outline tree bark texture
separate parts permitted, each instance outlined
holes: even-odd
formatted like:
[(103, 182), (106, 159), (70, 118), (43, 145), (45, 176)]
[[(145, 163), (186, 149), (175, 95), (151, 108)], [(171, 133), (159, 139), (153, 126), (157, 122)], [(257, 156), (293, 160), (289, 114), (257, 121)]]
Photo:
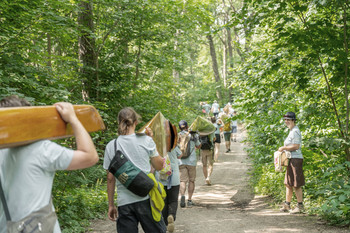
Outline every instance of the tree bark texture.
[[(212, 66), (216, 83), (219, 85), (217, 86), (221, 86), (220, 83), (220, 77), (218, 68), (217, 59), (215, 48), (212, 35), (209, 34), (207, 37), (209, 44), (211, 57), (212, 59)], [(216, 94), (219, 101), (221, 102), (222, 98), (220, 88), (216, 88)]]
[(79, 2), (79, 7), (80, 11), (78, 17), (78, 21), (80, 30), (79, 47), (79, 58), (83, 65), (80, 69), (80, 74), (82, 82), (83, 87), (82, 91), (83, 99), (88, 102), (91, 99), (98, 99), (98, 84), (99, 82), (96, 71), (97, 65), (97, 57), (95, 53), (95, 40), (93, 34), (94, 30), (93, 17), (92, 4), (91, 0), (83, 0)]

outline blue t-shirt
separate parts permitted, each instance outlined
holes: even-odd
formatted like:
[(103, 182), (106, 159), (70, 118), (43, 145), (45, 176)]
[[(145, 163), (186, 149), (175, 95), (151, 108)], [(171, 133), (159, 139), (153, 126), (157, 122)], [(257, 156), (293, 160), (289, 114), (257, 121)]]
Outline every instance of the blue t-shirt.
[(299, 149), (295, 150), (296, 151), (291, 151), (291, 157), (294, 158), (299, 158), (303, 159), (303, 156), (301, 150), (302, 142), (302, 138), (300, 130), (299, 130), (298, 126), (295, 126), (289, 133), (287, 137), (284, 142), (284, 146), (287, 146), (293, 144), (298, 144), (300, 145)]

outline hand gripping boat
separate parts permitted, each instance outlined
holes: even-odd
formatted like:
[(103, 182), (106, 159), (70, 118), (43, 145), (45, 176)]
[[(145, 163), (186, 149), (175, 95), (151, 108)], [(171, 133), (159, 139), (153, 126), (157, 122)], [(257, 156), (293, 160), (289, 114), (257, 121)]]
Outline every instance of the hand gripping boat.
[(138, 131), (137, 130), (137, 134), (141, 134), (145, 133), (145, 129), (148, 127), (152, 129), (153, 135), (153, 139), (156, 145), (157, 150), (159, 154), (163, 157), (165, 157), (167, 153), (174, 149), (177, 144), (177, 131), (175, 126), (168, 120), (163, 116), (161, 112), (158, 112), (151, 120)]
[[(25, 145), (43, 139), (57, 139), (69, 137), (74, 135), (71, 125), (63, 121), (55, 106), (32, 106), (28, 107), (20, 107), (0, 108), (0, 149)], [(88, 105), (74, 105), (75, 112), (78, 118), (88, 132), (92, 132), (104, 130), (105, 126), (101, 117), (95, 107)]]

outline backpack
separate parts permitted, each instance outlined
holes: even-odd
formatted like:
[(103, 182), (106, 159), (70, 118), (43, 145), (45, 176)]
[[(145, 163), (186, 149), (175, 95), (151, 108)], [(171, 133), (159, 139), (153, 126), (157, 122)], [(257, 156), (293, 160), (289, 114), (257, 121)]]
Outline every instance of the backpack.
[(201, 149), (204, 150), (211, 150), (213, 145), (209, 138), (209, 136), (202, 136), (200, 137), (201, 145)]
[(190, 145), (190, 141), (193, 141), (191, 134), (188, 132), (184, 133), (180, 133), (178, 136), (178, 145), (182, 153), (182, 155), (181, 159), (183, 159), (188, 158), (191, 154), (193, 150), (191, 150)]

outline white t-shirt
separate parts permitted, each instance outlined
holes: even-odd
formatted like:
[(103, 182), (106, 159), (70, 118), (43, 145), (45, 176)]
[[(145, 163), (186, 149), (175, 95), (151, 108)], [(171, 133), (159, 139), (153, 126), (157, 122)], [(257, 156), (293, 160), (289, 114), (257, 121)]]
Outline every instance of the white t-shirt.
[[(43, 140), (24, 146), (0, 150), (0, 176), (7, 203), (12, 221), (18, 221), (33, 212), (47, 205), (50, 201), (53, 181), (56, 170), (63, 170), (67, 169), (74, 155), (74, 151), (70, 149), (61, 146), (48, 140)], [(6, 218), (3, 207), (0, 201), (0, 233), (6, 233)], [(55, 227), (54, 233), (61, 233), (58, 222)]]
[[(119, 150), (136, 166), (141, 170), (147, 174), (151, 172), (150, 158), (153, 157), (158, 156), (156, 145), (151, 137), (147, 136), (139, 136), (135, 134), (129, 135), (120, 135), (117, 140), (117, 150)], [(149, 198), (149, 196), (141, 197), (135, 194), (130, 191), (122, 184), (116, 179), (117, 191), (117, 200), (118, 206), (121, 206), (145, 200)], [(103, 167), (107, 170), (109, 166), (111, 161), (115, 155), (115, 145), (114, 147), (115, 140), (111, 140), (107, 145), (105, 150)]]
[(219, 104), (218, 103), (214, 103), (212, 106), (213, 113), (219, 113)]
[(300, 130), (298, 127), (299, 126), (293, 126), (295, 127), (291, 130), (290, 130), (289, 134), (285, 140), (284, 142), (284, 146), (287, 146), (293, 144), (298, 144), (300, 145), (299, 149), (295, 150), (296, 151), (291, 151), (291, 157), (294, 158), (298, 158), (303, 159), (303, 156), (301, 150), (302, 142), (302, 138)]

